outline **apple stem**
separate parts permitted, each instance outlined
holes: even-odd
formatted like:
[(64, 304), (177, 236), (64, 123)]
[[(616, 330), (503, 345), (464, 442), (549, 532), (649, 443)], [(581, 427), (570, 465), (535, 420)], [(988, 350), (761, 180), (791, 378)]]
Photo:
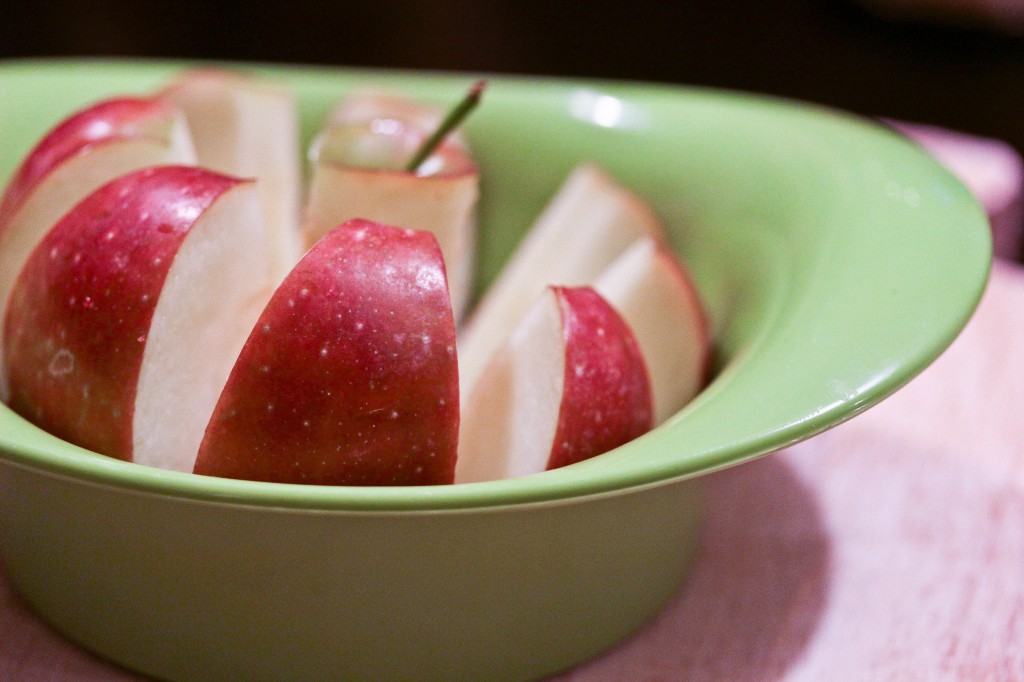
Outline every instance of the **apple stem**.
[(448, 113), (431, 136), (422, 144), (406, 166), (406, 172), (415, 173), (423, 163), (435, 150), (448, 134), (458, 127), (479, 102), (487, 83), (485, 80), (479, 80), (472, 85), (466, 95)]

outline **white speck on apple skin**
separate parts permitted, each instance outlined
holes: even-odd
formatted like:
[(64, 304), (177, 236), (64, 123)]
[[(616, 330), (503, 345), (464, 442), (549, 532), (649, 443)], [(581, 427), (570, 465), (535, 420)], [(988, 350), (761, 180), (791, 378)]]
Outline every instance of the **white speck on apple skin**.
[(429, 291), (436, 290), (443, 285), (441, 272), (436, 268), (425, 265), (418, 268), (415, 279), (415, 283), (418, 288)]
[(268, 323), (264, 323), (262, 326), (262, 333), (267, 334), (265, 333), (269, 333), (271, 329), (271, 325)]
[(268, 365), (263, 365), (260, 367), (260, 371), (265, 374), (268, 374), (270, 371), (270, 366)]
[(51, 377), (60, 378), (69, 374), (74, 370), (75, 364), (75, 355), (69, 350), (63, 347), (53, 355), (48, 365), (48, 371)]
[(301, 297), (308, 297), (309, 293), (310, 293), (308, 288), (307, 287), (303, 287), (299, 292)]
[(320, 357), (325, 358), (328, 354), (328, 346), (329, 345), (325, 344), (320, 348), (319, 353)]
[(267, 412), (272, 412), (274, 411), (274, 407), (273, 403), (267, 403), (266, 408)]

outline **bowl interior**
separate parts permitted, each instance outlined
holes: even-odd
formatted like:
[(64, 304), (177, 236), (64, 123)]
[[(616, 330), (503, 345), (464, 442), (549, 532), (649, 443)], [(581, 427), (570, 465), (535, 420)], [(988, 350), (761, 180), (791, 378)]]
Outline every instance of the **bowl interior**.
[[(706, 391), (665, 425), (615, 451), (571, 467), (527, 478), (478, 484), (416, 488), (328, 488), (214, 479), (151, 469), (98, 456), (49, 436), (0, 407), (0, 448), (9, 460), (94, 482), (195, 498), (277, 506), (364, 510), (453, 509), (552, 500), (613, 491), (701, 474), (770, 452), (846, 420), (890, 394), (931, 362), (961, 330), (984, 288), (991, 252), (986, 220), (968, 191), (920, 150), (880, 126), (826, 109), (740, 94), (655, 85), (497, 77), (466, 127), (482, 169), (480, 286), (487, 282), (569, 171), (582, 160), (597, 161), (654, 205), (695, 275), (712, 316), (716, 352), (715, 379)], [(73, 109), (106, 95), (149, 92), (184, 65), (179, 63), (73, 62), (47, 61), (0, 64), (0, 179), (4, 179), (45, 130)], [(300, 97), (304, 141), (309, 142), (331, 103), (359, 84), (381, 84), (442, 103), (454, 101), (471, 81), (471, 76), (315, 68), (268, 67), (261, 71), (293, 87)]]

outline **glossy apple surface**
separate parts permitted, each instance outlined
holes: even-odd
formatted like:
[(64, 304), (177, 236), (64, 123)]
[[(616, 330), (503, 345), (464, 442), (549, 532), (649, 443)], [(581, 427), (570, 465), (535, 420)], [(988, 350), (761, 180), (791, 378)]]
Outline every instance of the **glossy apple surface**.
[(10, 376), (11, 408), (46, 430), (73, 443), (113, 457), (166, 468), (190, 470), (208, 417), (234, 360), (255, 320), (255, 307), (268, 288), (268, 280), (252, 274), (267, 271), (267, 251), (254, 184), (192, 167), (165, 166), (124, 175), (96, 191), (68, 213), (33, 251), (14, 288), (4, 326), (4, 361)]
[(242, 350), (208, 426), (194, 470), (199, 474), (264, 481), (340, 485), (400, 485), (452, 483), (460, 414), (454, 325), (442, 258), (433, 235), (355, 219), (327, 234), (308, 252), (275, 292)]
[[(128, 172), (153, 165), (195, 163), (195, 155), (184, 118), (179, 111), (158, 99), (146, 98), (117, 98), (98, 103), (72, 115), (50, 130), (28, 155), (13, 175), (0, 202), (0, 320), (4, 313), (12, 287), (28, 256), (50, 228), (79, 201), (110, 180)], [(0, 375), (0, 392), (5, 394), (6, 382)]]
[(572, 464), (606, 452), (639, 436), (652, 428), (653, 410), (649, 373), (635, 338), (622, 318), (594, 289), (553, 287), (542, 293), (472, 387), (464, 407), (456, 482), (475, 482), (521, 476)]

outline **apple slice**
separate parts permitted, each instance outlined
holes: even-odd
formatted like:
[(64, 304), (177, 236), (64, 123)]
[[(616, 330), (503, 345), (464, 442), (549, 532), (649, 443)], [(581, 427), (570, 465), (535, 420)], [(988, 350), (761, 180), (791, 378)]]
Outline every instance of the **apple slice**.
[(669, 248), (652, 238), (641, 238), (618, 258), (597, 278), (594, 287), (624, 318), (635, 336), (650, 370), (655, 413), (655, 425), (660, 424), (688, 403), (706, 384), (710, 363), (710, 324), (698, 292), (687, 269)]
[(445, 260), (454, 311), (458, 320), (468, 301), (473, 276), (476, 229), (475, 209), (479, 193), (479, 173), (475, 163), (462, 143), (450, 135), (414, 174), (403, 169), (434, 129), (424, 124), (442, 115), (425, 106), (394, 98), (386, 101), (395, 110), (390, 114), (383, 106), (369, 105), (363, 100), (341, 103), (309, 151), (313, 166), (310, 190), (303, 222), (308, 246), (342, 222), (356, 217), (430, 232), (436, 236)]
[(644, 201), (621, 186), (595, 165), (585, 164), (574, 170), (523, 239), (494, 282), (488, 289), (460, 334), (460, 377), (464, 389), (473, 384), (488, 361), (539, 294), (548, 285), (578, 286), (591, 284), (602, 271), (639, 237), (647, 236), (664, 240), (664, 230), (656, 215)]
[(301, 175), (298, 112), (294, 95), (288, 90), (243, 73), (212, 69), (198, 69), (185, 72), (162, 92), (162, 98), (181, 108), (188, 120), (200, 165), (215, 171), (235, 176), (257, 178), (264, 214), (264, 220), (270, 231), (275, 256), (273, 277), (279, 282), (297, 261), (303, 251), (299, 228), (299, 208), (301, 189)]
[(456, 474), (456, 482), (475, 482), (527, 475), (571, 464), (603, 453), (645, 433), (652, 427), (652, 398), (647, 369), (639, 347), (627, 324), (599, 294), (589, 287), (572, 288), (553, 287), (544, 292), (489, 363), (465, 402)]
[[(103, 101), (70, 116), (51, 130), (32, 150), (12, 177), (0, 204), (0, 320), (5, 312), (11, 289), (28, 256), (50, 228), (77, 203), (106, 182), (131, 171), (154, 165), (195, 163), (195, 155), (184, 117), (177, 109), (157, 99), (119, 98)], [(6, 382), (0, 374), (0, 392), (6, 397)]]
[(109, 456), (170, 469), (190, 471), (209, 416), (234, 361), (269, 294), (268, 270), (270, 257), (255, 184), (192, 167), (163, 166), (125, 175), (97, 190), (62, 218), (32, 253), (13, 290), (4, 328), (4, 359), (10, 379), (12, 409), (61, 438)]
[(354, 219), (329, 233), (308, 252), (275, 292), (242, 350), (209, 423), (194, 469), (197, 474), (265, 481), (341, 485), (400, 485), (452, 483), (460, 414), (454, 324), (441, 254), (433, 235)]

